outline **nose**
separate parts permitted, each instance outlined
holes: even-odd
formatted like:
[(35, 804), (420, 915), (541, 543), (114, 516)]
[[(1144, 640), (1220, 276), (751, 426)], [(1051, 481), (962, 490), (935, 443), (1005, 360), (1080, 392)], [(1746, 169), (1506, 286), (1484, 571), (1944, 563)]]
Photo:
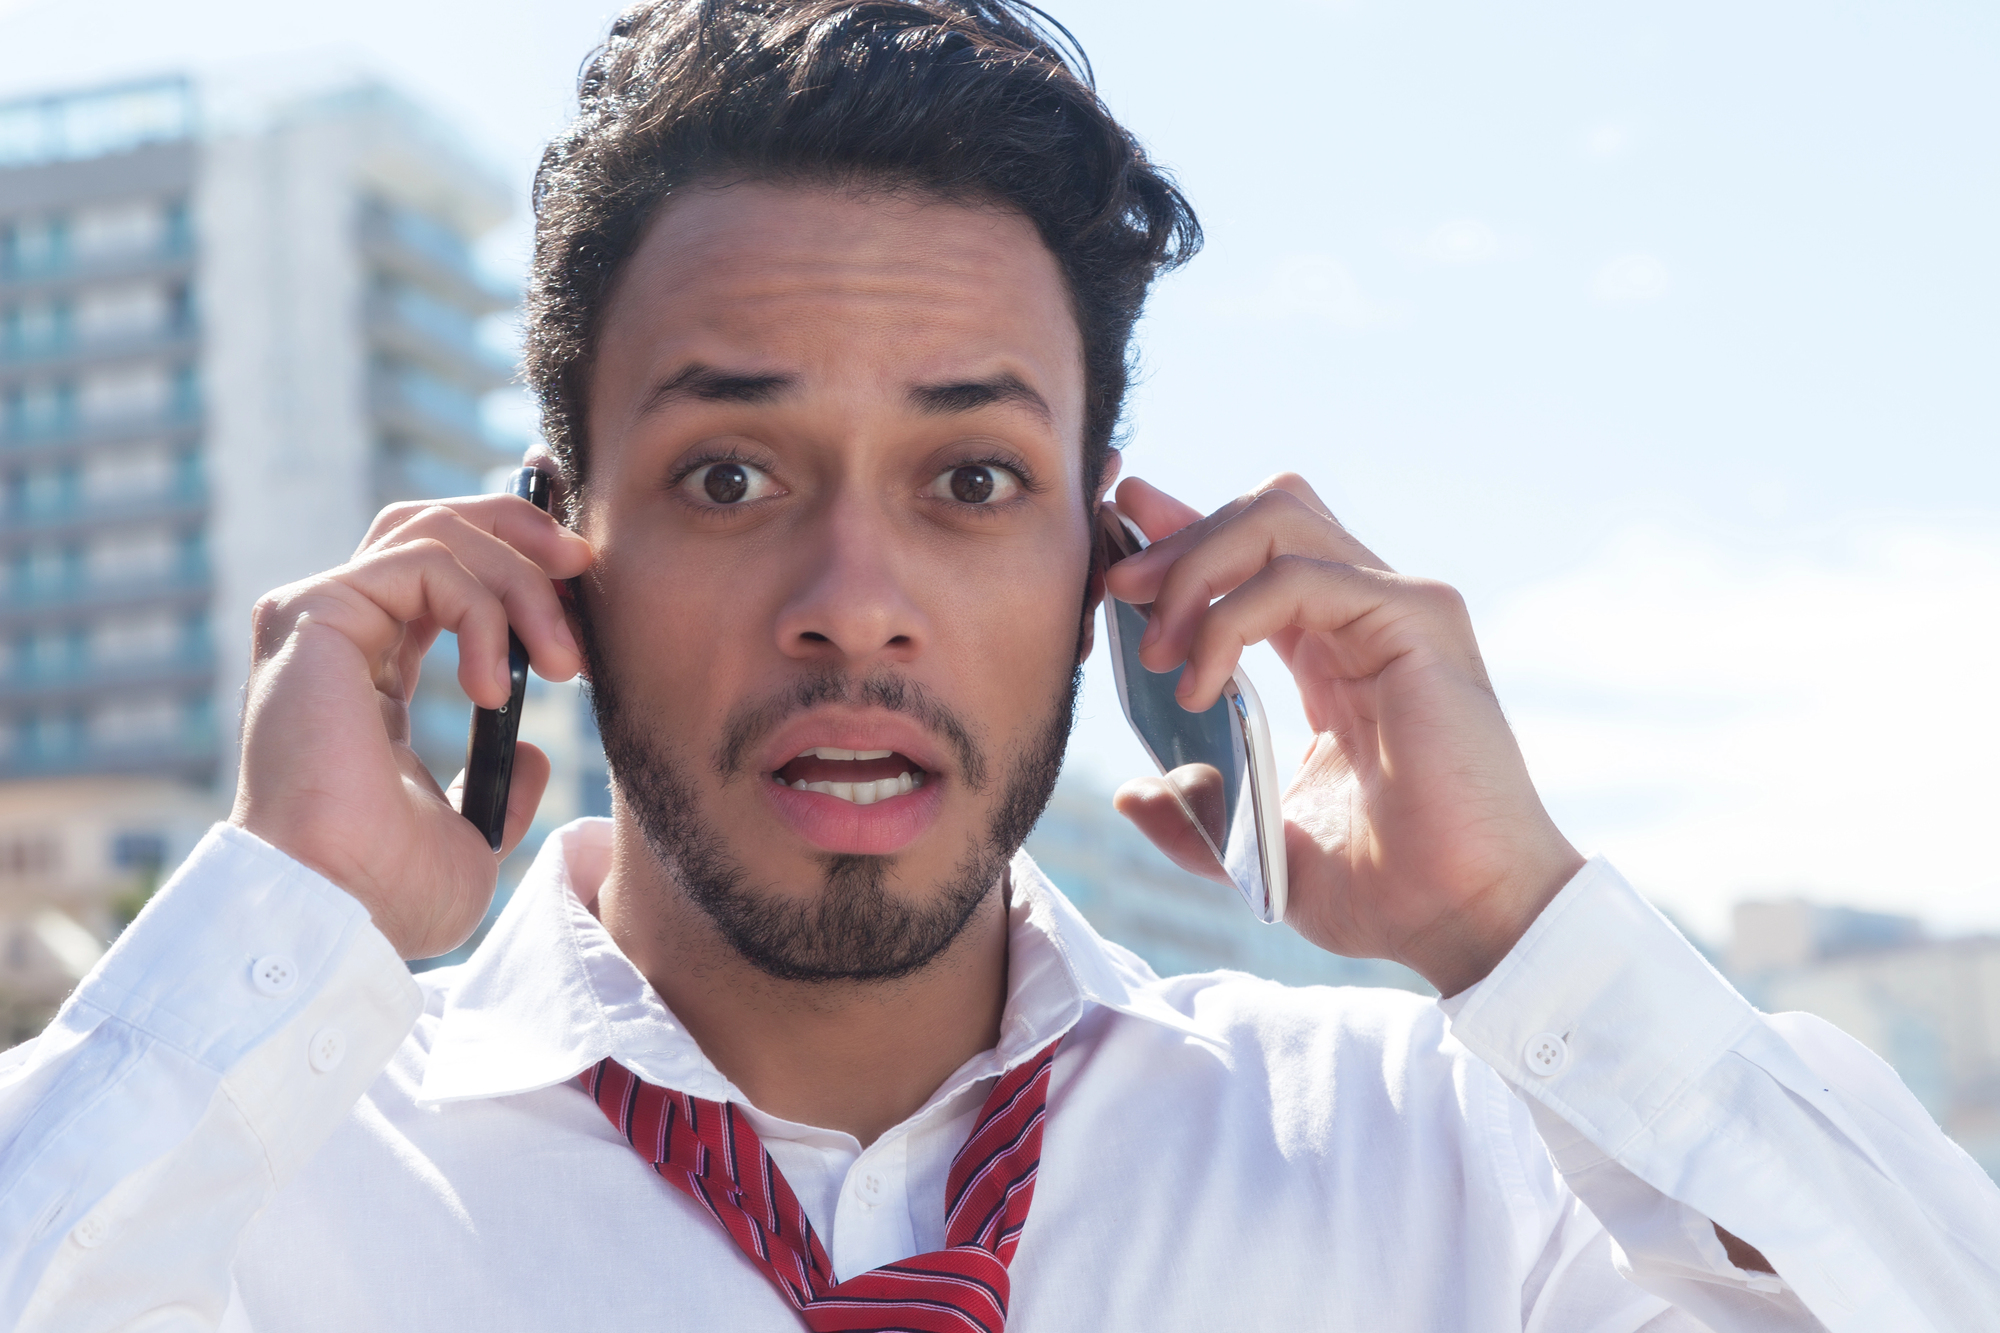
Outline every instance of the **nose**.
[(775, 627), (780, 651), (793, 658), (864, 673), (877, 663), (907, 664), (921, 655), (930, 637), (928, 618), (915, 590), (942, 573), (920, 557), (909, 533), (902, 533), (881, 508), (857, 497), (829, 504), (795, 538), (793, 567), (798, 573), (794, 589), (781, 608)]

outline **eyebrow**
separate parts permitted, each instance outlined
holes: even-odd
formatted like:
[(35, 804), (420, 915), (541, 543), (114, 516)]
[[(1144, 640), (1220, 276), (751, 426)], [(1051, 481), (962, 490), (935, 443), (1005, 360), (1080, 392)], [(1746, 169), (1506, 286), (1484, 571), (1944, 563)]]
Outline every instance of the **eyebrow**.
[(988, 379), (911, 387), (908, 399), (919, 412), (928, 415), (951, 415), (973, 411), (996, 404), (1011, 403), (1022, 406), (1046, 423), (1053, 421), (1053, 413), (1043, 396), (1013, 373), (1003, 372)]
[(796, 386), (795, 377), (782, 374), (748, 374), (728, 372), (702, 363), (692, 363), (656, 386), (642, 404), (639, 415), (646, 416), (679, 399), (690, 398), (698, 401), (757, 404), (769, 402), (786, 394)]
[[(796, 377), (784, 374), (753, 374), (730, 372), (702, 363), (691, 363), (657, 385), (643, 403), (639, 415), (647, 416), (680, 399), (726, 403), (765, 404), (790, 393), (797, 385)], [(1042, 395), (1010, 371), (986, 379), (910, 387), (906, 398), (917, 411), (926, 415), (956, 415), (1003, 403), (1019, 404), (1044, 422), (1053, 422), (1053, 412)]]

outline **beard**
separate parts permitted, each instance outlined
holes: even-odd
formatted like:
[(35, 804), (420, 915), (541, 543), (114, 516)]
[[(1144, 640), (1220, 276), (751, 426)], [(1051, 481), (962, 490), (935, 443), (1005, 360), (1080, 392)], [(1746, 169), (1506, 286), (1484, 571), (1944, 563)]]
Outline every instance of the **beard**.
[[(805, 901), (753, 881), (720, 832), (703, 816), (687, 762), (667, 740), (662, 710), (633, 708), (608, 664), (587, 608), (587, 595), (572, 600), (589, 673), (589, 691), (614, 787), (655, 858), (742, 958), (769, 976), (790, 982), (885, 981), (916, 972), (945, 952), (964, 930), (1035, 825), (1054, 791), (1071, 731), (1083, 671), (1079, 664), (1059, 687), (1045, 716), (1004, 768), (992, 813), (943, 880), (912, 896), (898, 896), (887, 885), (899, 859), (894, 855), (826, 854), (818, 857), (821, 883)], [(799, 711), (828, 702), (866, 704), (907, 715), (950, 744), (969, 792), (982, 791), (988, 763), (971, 730), (917, 683), (886, 673), (860, 679), (836, 672), (803, 677), (777, 695), (735, 711), (710, 765), (725, 784), (743, 776), (742, 760), (756, 740)]]

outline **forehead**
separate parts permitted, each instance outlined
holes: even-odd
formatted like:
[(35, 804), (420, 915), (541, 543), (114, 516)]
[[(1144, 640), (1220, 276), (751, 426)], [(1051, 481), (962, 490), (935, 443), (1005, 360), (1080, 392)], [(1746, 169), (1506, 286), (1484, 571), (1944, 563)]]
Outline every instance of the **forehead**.
[(1054, 410), (1060, 435), (1081, 437), (1082, 348), (1063, 275), (1031, 222), (1012, 210), (898, 194), (754, 182), (685, 191), (652, 219), (616, 285), (600, 328), (592, 410), (622, 416), (620, 399), (691, 363), (797, 376), (809, 393), (901, 393), (906, 385), (1014, 372), (1041, 393)]

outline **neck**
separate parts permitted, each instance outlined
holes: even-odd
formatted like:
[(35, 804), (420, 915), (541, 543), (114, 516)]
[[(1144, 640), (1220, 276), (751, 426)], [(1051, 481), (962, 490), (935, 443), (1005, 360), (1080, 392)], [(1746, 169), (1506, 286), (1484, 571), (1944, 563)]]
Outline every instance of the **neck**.
[(775, 978), (745, 961), (657, 862), (637, 831), (618, 820), (610, 869), (598, 894), (596, 911), (607, 930), (716, 1067), (762, 1111), (795, 1122), (845, 1131), (866, 1145), (915, 1112), (966, 1060), (997, 1045), (1007, 993), (1007, 903), (998, 882), (947, 950), (911, 974), (885, 981), (798, 982)]

